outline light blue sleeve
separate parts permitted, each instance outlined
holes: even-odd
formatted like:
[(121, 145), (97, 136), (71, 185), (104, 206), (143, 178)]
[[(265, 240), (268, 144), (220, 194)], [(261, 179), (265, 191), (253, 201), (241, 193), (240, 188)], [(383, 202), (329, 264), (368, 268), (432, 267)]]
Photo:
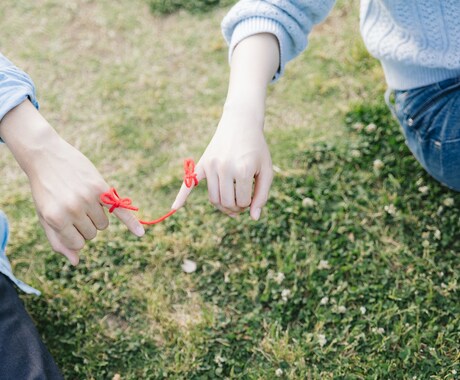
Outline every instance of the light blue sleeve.
[(274, 78), (274, 82), (283, 74), (286, 63), (294, 58), (307, 48), (308, 36), (313, 26), (324, 20), (334, 5), (336, 0), (240, 0), (229, 12), (222, 21), (222, 32), (229, 46), (229, 61), (237, 44), (244, 39), (252, 35), (262, 33), (271, 33), (277, 37), (280, 47), (280, 67)]
[(39, 106), (36, 98), (35, 87), (33, 81), (27, 74), (15, 66), (4, 56), (0, 52), (0, 122), (8, 112), (28, 98), (38, 110)]

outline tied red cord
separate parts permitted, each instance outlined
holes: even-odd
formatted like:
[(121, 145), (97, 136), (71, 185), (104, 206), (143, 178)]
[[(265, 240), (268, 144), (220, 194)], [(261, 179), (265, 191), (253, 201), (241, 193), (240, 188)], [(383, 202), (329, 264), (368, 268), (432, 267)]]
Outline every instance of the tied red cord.
[[(110, 190), (100, 195), (100, 200), (105, 204), (111, 206), (108, 213), (112, 213), (116, 208), (123, 208), (134, 211), (139, 211), (138, 207), (132, 205), (132, 200), (129, 198), (121, 198), (118, 194), (115, 188), (111, 188)], [(195, 162), (191, 159), (186, 159), (184, 162), (184, 181), (185, 185), (189, 188), (193, 186), (197, 186), (199, 182), (197, 178), (197, 174), (195, 172)], [(150, 221), (139, 220), (140, 223), (146, 225), (151, 225), (156, 224), (164, 220), (175, 213), (177, 210), (172, 208), (168, 213), (157, 219)]]

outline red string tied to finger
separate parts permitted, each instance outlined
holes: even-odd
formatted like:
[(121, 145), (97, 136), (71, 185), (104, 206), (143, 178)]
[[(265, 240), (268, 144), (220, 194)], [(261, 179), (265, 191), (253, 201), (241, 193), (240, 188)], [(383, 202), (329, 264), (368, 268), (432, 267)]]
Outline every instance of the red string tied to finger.
[[(115, 188), (111, 188), (106, 192), (102, 193), (100, 196), (100, 200), (105, 204), (111, 206), (108, 212), (112, 213), (116, 208), (123, 208), (134, 211), (139, 211), (138, 207), (132, 205), (132, 200), (129, 198), (121, 198), (118, 194)], [(184, 181), (185, 185), (189, 188), (193, 186), (197, 186), (199, 181), (195, 172), (195, 164), (193, 159), (186, 159), (184, 162)], [(146, 225), (151, 225), (156, 224), (164, 220), (175, 213), (177, 211), (175, 209), (171, 209), (168, 213), (157, 219), (150, 221), (146, 221), (139, 219), (139, 223)]]
[(185, 171), (184, 177), (184, 181), (185, 185), (189, 188), (193, 186), (197, 186), (199, 182), (197, 178), (197, 173), (195, 173), (195, 164), (193, 160), (191, 159), (186, 159), (184, 162), (184, 173)]
[(117, 208), (123, 208), (135, 211), (138, 211), (138, 207), (132, 205), (132, 200), (129, 198), (120, 198), (115, 188), (111, 188), (100, 196), (101, 201), (106, 204), (111, 205), (110, 210), (109, 208), (109, 213), (111, 213)]

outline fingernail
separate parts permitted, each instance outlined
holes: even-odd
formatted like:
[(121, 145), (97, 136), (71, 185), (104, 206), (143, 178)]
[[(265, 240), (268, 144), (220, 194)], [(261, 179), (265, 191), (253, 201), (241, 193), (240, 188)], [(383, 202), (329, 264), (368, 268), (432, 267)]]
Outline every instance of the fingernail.
[(253, 215), (253, 219), (255, 220), (259, 220), (261, 213), (261, 208), (256, 208), (255, 210), (254, 208)]
[(144, 228), (140, 225), (136, 225), (135, 228), (135, 233), (138, 237), (142, 237), (145, 233), (145, 232)]
[(238, 215), (234, 213), (233, 213), (226, 214), (232, 218), (236, 218), (237, 216)]

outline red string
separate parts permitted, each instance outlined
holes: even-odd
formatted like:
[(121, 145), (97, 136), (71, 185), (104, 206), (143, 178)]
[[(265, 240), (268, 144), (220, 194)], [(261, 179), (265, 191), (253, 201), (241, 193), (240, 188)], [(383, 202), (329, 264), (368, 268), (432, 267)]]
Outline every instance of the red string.
[[(121, 198), (118, 194), (115, 188), (111, 188), (106, 192), (100, 195), (100, 199), (103, 203), (107, 205), (111, 205), (108, 213), (112, 213), (116, 208), (123, 208), (135, 211), (139, 211), (138, 207), (132, 205), (132, 200), (129, 198)], [(189, 188), (193, 186), (197, 186), (198, 184), (197, 174), (195, 172), (195, 162), (191, 159), (186, 159), (184, 162), (184, 181), (185, 185)], [(164, 215), (157, 219), (150, 221), (139, 220), (140, 223), (146, 225), (151, 225), (156, 224), (164, 220), (175, 213), (177, 210), (172, 208), (168, 213)]]

